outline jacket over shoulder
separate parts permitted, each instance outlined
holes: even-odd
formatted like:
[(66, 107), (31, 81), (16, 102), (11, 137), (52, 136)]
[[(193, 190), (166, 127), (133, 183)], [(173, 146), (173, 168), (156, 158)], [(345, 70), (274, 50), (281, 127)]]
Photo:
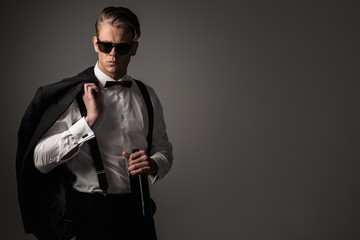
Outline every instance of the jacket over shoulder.
[(65, 168), (61, 167), (55, 169), (47, 174), (43, 174), (34, 166), (33, 153), (35, 147), (37, 143), (42, 136), (62, 114), (68, 107), (79, 93), (83, 92), (83, 84), (87, 82), (98, 82), (95, 77), (93, 67), (90, 67), (76, 76), (45, 86), (39, 87), (24, 114), (18, 132), (18, 141), (16, 159), (16, 171), (18, 198), (23, 222), (26, 233), (33, 233), (38, 236), (51, 236), (46, 234), (50, 232), (56, 232), (64, 237), (55, 236), (50, 239), (71, 239), (63, 236), (67, 233), (61, 233), (61, 222), (64, 217), (66, 187), (65, 180), (70, 173), (65, 173)]

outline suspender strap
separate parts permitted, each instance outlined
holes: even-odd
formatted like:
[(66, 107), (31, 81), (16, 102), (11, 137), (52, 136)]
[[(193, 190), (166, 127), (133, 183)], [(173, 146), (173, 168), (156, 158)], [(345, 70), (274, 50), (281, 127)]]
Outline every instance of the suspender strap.
[[(99, 149), (96, 139), (97, 138), (93, 138), (88, 141), (90, 146), (91, 153), (94, 160), (94, 164), (96, 171), (100, 189), (102, 190), (105, 195), (107, 193), (108, 185), (108, 180), (107, 182), (106, 174), (104, 168), (103, 163)], [(79, 94), (77, 96), (77, 102), (82, 116), (86, 116), (87, 112), (85, 105), (83, 101), (82, 96), (83, 95)]]
[[(150, 218), (153, 216), (153, 212), (151, 200), (149, 187), (148, 178), (147, 174), (141, 174), (134, 177), (130, 177), (132, 191), (136, 196), (137, 199), (140, 199), (141, 203), (142, 211), (143, 216)], [(154, 116), (154, 112), (150, 96), (148, 91), (145, 85), (139, 80), (135, 80), (135, 81), (139, 88), (141, 92), (147, 108), (148, 114), (148, 120), (149, 122), (147, 139), (148, 143), (148, 154), (150, 155), (152, 143), (153, 127)]]
[(138, 86), (141, 92), (147, 108), (148, 114), (148, 119), (149, 123), (147, 139), (148, 143), (148, 152), (150, 155), (152, 144), (153, 127), (154, 117), (154, 112), (153, 107), (149, 93), (146, 87), (142, 82), (138, 80), (134, 80)]

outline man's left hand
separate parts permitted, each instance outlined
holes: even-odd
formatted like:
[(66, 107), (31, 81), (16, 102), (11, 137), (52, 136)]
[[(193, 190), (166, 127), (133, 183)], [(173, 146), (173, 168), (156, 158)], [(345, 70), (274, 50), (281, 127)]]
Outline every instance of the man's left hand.
[(141, 150), (131, 154), (127, 152), (123, 152), (122, 155), (129, 160), (129, 166), (128, 171), (129, 171), (131, 175), (135, 175), (143, 173), (154, 175), (157, 173), (159, 168), (157, 163), (156, 162), (156, 161), (151, 158), (149, 158), (144, 150)]

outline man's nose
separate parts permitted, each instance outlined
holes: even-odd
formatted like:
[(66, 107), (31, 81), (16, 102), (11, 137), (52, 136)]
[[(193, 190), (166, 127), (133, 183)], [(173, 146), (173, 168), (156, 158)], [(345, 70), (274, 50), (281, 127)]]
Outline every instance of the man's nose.
[(116, 55), (116, 48), (113, 46), (111, 51), (110, 51), (109, 55), (114, 56)]

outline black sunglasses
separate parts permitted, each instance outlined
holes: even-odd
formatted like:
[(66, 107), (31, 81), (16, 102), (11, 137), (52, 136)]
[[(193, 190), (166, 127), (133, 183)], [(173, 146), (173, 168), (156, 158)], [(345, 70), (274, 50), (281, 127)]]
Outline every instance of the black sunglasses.
[(130, 50), (134, 42), (130, 43), (132, 44), (125, 43), (121, 43), (117, 44), (109, 42), (103, 42), (98, 39), (97, 38), (97, 43), (100, 51), (107, 54), (111, 52), (114, 47), (117, 54), (123, 55), (127, 54)]

